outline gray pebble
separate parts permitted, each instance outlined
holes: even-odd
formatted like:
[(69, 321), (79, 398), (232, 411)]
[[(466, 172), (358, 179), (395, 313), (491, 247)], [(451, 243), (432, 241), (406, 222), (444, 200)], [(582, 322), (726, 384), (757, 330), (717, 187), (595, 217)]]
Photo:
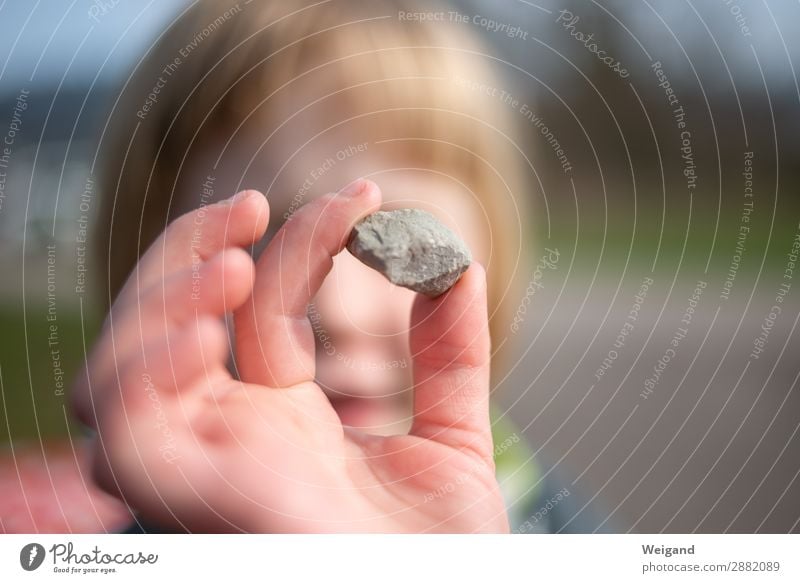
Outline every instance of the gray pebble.
[(471, 253), (463, 241), (428, 212), (417, 209), (402, 209), (391, 211), (379, 211), (365, 218), (354, 227), (346, 248), (362, 262), (381, 273), (394, 284), (434, 297), (443, 293), (455, 284), (471, 263)]

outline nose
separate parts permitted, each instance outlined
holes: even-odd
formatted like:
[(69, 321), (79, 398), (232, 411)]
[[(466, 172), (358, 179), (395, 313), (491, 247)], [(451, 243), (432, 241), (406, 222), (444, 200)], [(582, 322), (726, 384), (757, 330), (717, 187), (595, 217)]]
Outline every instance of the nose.
[(410, 388), (410, 354), (408, 344), (408, 328), (414, 293), (409, 290), (392, 285), (381, 275), (362, 264), (345, 251), (334, 259), (334, 267), (318, 293), (310, 310), (310, 316), (317, 346), (317, 380), (334, 400), (338, 397), (378, 397), (402, 394)]

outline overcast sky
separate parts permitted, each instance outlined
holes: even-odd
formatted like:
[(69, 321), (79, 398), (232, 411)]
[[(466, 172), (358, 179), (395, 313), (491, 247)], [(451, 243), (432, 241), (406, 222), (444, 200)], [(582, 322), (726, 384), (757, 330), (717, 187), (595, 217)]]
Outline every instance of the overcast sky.
[[(639, 41), (652, 49), (655, 44), (661, 61), (675, 60), (681, 70), (687, 71), (685, 50), (704, 77), (722, 73), (719, 59), (701, 57), (713, 54), (717, 42), (731, 67), (741, 63), (753, 64), (753, 48), (761, 62), (776, 69), (775, 82), (782, 76), (782, 83), (795, 84), (790, 63), (800, 55), (800, 3), (795, 1), (729, 0), (700, 1), (696, 0), (608, 0), (601, 3), (513, 0), (458, 0), (461, 11), (487, 14), (520, 23), (534, 36), (556, 46), (564, 41), (563, 31), (553, 24), (554, 16), (563, 5), (583, 12), (585, 24), (604, 18), (608, 33), (620, 34), (616, 41), (628, 51), (640, 51)], [(5, 93), (16, 93), (22, 87), (43, 83), (86, 86), (97, 76), (100, 82), (119, 81), (145, 52), (153, 41), (190, 2), (186, 0), (0, 0), (0, 86)], [(523, 60), (527, 47), (521, 43), (507, 43), (515, 58)], [(757, 68), (748, 66), (745, 77), (758, 84)], [(751, 36), (742, 36), (739, 26), (747, 25)], [(614, 19), (626, 23), (633, 36), (629, 35)], [(558, 60), (541, 66), (558, 66)], [(590, 58), (578, 52), (576, 58)]]

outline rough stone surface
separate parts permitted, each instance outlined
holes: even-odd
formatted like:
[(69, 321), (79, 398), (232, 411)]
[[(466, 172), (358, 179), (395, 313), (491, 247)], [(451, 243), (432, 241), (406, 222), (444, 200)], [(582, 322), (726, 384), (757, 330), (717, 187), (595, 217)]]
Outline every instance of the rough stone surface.
[(393, 283), (433, 297), (442, 294), (455, 284), (471, 263), (471, 253), (463, 241), (428, 212), (417, 209), (402, 209), (391, 211), (379, 211), (367, 217), (355, 226), (346, 247), (356, 258), (381, 273)]

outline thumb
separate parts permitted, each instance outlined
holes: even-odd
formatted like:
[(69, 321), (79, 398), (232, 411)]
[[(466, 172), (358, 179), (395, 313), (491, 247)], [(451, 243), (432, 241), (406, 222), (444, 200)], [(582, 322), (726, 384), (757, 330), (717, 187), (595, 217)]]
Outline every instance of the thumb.
[(490, 340), (488, 325), (485, 270), (474, 261), (454, 287), (435, 299), (418, 294), (412, 310), (410, 340), (413, 363), (414, 389), (414, 417), (411, 434), (436, 441), (455, 448), (472, 452), (488, 462), (492, 459), (492, 441), (489, 414)]

